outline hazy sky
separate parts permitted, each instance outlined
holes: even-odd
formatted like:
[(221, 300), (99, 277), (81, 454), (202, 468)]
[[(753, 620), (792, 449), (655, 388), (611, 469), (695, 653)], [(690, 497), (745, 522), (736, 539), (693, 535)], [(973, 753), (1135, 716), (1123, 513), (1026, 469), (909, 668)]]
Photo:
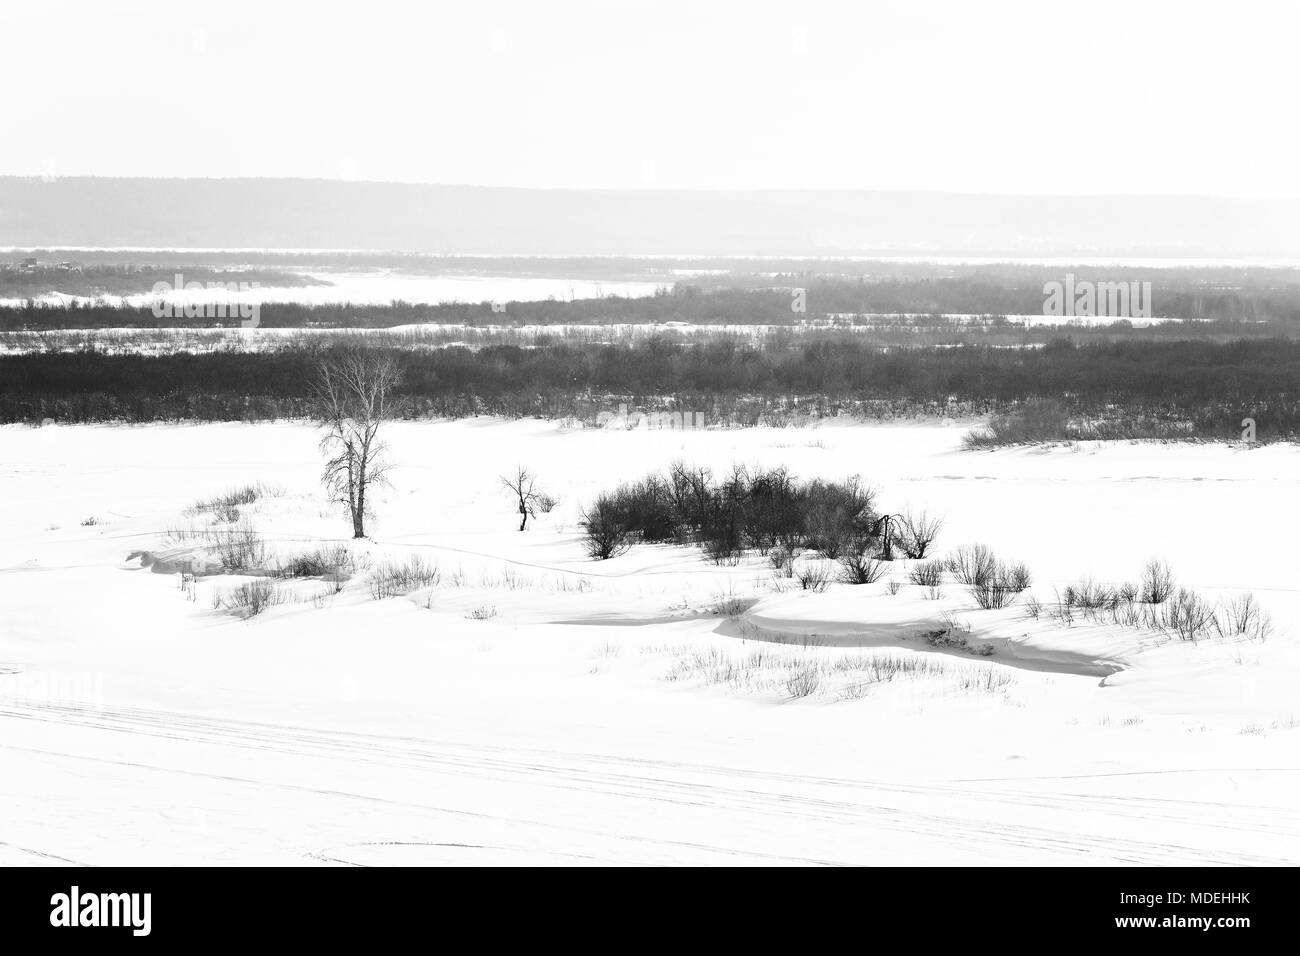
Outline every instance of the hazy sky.
[(1165, 193), (1300, 196), (1294, 4), (1218, 3), (882, 2), (625, 2), (287, 3), (73, 2), (6, 2), (0, 51), (0, 175), (291, 176), (552, 187), (824, 188), (915, 189), (1010, 193)]

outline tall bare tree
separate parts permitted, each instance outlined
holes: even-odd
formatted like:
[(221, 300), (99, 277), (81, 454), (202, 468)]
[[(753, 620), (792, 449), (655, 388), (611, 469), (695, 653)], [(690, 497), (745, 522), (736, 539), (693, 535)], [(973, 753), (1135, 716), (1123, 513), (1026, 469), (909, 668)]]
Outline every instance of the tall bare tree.
[(519, 530), (524, 532), (528, 518), (535, 517), (538, 504), (543, 495), (536, 487), (536, 477), (524, 466), (518, 465), (514, 475), (505, 475), (500, 478), (501, 484), (516, 499), (521, 520)]
[(326, 460), (321, 480), (334, 501), (345, 507), (352, 523), (354, 538), (364, 538), (369, 492), (374, 485), (383, 483), (389, 466), (385, 458), (386, 446), (378, 437), (381, 424), (391, 417), (393, 394), (400, 381), (400, 370), (392, 357), (356, 350), (329, 358), (319, 365), (314, 389), (320, 421), (326, 432), (319, 445)]

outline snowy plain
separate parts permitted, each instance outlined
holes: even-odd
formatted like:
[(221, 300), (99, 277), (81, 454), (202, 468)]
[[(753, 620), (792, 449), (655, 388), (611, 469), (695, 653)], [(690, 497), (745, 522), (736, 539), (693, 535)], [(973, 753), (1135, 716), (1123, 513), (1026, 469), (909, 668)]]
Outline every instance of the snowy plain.
[[(201, 576), (189, 601), (176, 574), (155, 573), (127, 555), (174, 541), (194, 501), (252, 481), (282, 489), (244, 508), (244, 517), (283, 555), (346, 537), (346, 520), (321, 497), (316, 430), (307, 424), (0, 427), (0, 865), (80, 864), (1294, 864), (1300, 861), (1300, 558), (1288, 535), (1300, 489), (1300, 448), (1105, 442), (981, 452), (959, 450), (968, 422), (680, 431), (568, 428), (553, 422), (480, 419), (387, 425), (394, 468), (361, 551), (377, 563), (419, 555), (439, 566), (439, 584), (377, 601), (360, 573), (336, 594), (320, 580), (286, 582), (287, 602), (246, 620), (212, 604), (240, 578)], [(1253, 591), (1277, 625), (1267, 641), (1176, 641), (1128, 628), (1030, 619), (1021, 606), (984, 612), (952, 581), (934, 601), (897, 566), (899, 588), (834, 584), (825, 593), (779, 590), (763, 557), (718, 568), (694, 549), (641, 545), (607, 562), (586, 557), (577, 521), (594, 495), (679, 458), (724, 472), (732, 465), (787, 465), (799, 478), (863, 476), (888, 509), (923, 508), (945, 519), (935, 554), (976, 541), (1029, 566), (1039, 598), (1080, 579), (1132, 580), (1151, 556), (1168, 560), (1181, 583), (1211, 598)], [(523, 532), (497, 476), (527, 464), (559, 503)], [(988, 658), (927, 644), (919, 635), (955, 621), (994, 650)], [(821, 675), (815, 693), (793, 696), (787, 678), (812, 669)], [(729, 598), (745, 610), (718, 613)]]

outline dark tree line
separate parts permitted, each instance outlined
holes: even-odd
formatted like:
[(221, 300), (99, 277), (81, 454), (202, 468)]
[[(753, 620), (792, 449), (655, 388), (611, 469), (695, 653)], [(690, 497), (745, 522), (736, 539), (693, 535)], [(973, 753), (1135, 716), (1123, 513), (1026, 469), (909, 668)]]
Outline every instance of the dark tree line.
[[(1200, 422), (1239, 421), (1244, 411), (1270, 409), (1279, 414), (1300, 402), (1300, 342), (1288, 339), (1245, 340), (1222, 343), (1193, 340), (1078, 343), (1062, 339), (1032, 351), (974, 346), (881, 349), (848, 340), (765, 348), (728, 338), (691, 342), (651, 340), (632, 345), (491, 346), (476, 350), (459, 347), (428, 351), (373, 350), (393, 360), (401, 381), (391, 398), (394, 417), (483, 414), (558, 416), (577, 413), (612, 397), (710, 412), (744, 397), (827, 412), (859, 402), (889, 402), (903, 409), (936, 411), (958, 405), (993, 411), (1044, 398), (1120, 416), (1142, 410)], [(306, 348), (265, 353), (221, 352), (156, 356), (83, 352), (0, 356), (0, 421), (62, 421), (251, 420), (309, 416), (313, 370), (331, 350)]]

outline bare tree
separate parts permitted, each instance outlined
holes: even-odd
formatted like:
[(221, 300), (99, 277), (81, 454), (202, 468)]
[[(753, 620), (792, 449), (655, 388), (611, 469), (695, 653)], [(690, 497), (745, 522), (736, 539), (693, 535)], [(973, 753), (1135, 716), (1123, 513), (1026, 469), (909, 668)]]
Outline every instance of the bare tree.
[(1173, 573), (1168, 564), (1153, 558), (1147, 564), (1144, 569), (1140, 586), (1140, 597), (1143, 602), (1153, 604), (1161, 604), (1174, 595), (1175, 589)]
[(536, 488), (536, 477), (524, 466), (518, 465), (514, 475), (503, 475), (500, 479), (502, 485), (517, 501), (518, 512), (521, 519), (519, 530), (524, 531), (529, 517), (536, 517), (536, 510), (546, 496)]
[(385, 457), (386, 445), (377, 438), (381, 424), (392, 415), (392, 394), (400, 380), (400, 370), (393, 358), (359, 350), (333, 357), (321, 363), (314, 386), (319, 418), (326, 432), (319, 445), (326, 459), (322, 482), (334, 501), (344, 506), (352, 522), (354, 539), (366, 537), (364, 524), (368, 506), (367, 495), (372, 486), (383, 483), (388, 467)]
[(930, 517), (926, 511), (914, 515), (910, 510), (898, 517), (898, 542), (909, 559), (923, 559), (942, 528), (942, 519)]

